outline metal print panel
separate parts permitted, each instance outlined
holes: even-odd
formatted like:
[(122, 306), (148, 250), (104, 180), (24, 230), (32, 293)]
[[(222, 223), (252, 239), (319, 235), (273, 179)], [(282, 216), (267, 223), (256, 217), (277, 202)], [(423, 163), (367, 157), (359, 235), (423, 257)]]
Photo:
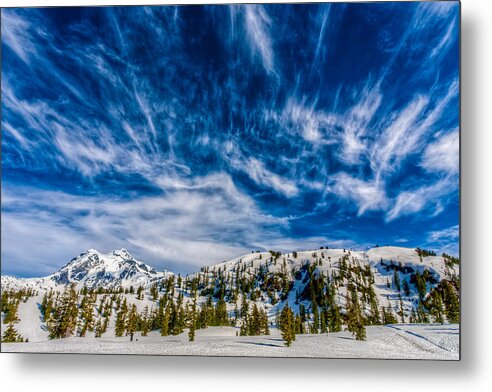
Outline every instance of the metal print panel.
[(1, 9), (2, 77), (1, 324), (2, 352), (418, 359), (459, 360), (460, 308), (459, 213), (459, 2), (413, 2), (42, 8)]

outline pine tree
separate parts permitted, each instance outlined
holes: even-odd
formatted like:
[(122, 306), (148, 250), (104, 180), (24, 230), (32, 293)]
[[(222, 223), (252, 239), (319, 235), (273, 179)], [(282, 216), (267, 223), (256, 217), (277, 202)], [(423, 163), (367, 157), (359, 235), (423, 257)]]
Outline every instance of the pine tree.
[(150, 292), (152, 301), (157, 301), (159, 294), (158, 288), (157, 284), (155, 284), (151, 286)]
[(404, 313), (404, 309), (403, 302), (401, 294), (399, 294), (399, 304), (400, 308), (399, 313), (401, 320), (402, 323), (405, 323)]
[(115, 328), (115, 336), (118, 337), (124, 336), (123, 335), (125, 331), (125, 327), (126, 311), (122, 310), (120, 310), (117, 314)]
[(455, 290), (452, 285), (447, 282), (448, 281), (443, 281), (444, 285), (443, 290), (444, 298), (444, 302), (446, 317), (449, 323), (459, 323), (460, 319), (459, 299), (455, 292)]
[(320, 333), (323, 334), (328, 332), (328, 324), (329, 316), (327, 308), (323, 308), (321, 312), (320, 323)]
[(7, 308), (6, 308), (4, 320), (3, 319), (4, 324), (16, 323), (19, 322), (18, 314), (17, 313), (18, 311), (19, 301), (14, 298), (7, 303)]
[(12, 320), (8, 325), (2, 337), (2, 342), (7, 343), (23, 342), (24, 340), (18, 333), (14, 327), (14, 323)]
[(284, 341), (285, 346), (290, 347), (292, 343), (295, 339), (295, 327), (294, 316), (293, 312), (287, 304), (283, 309), (280, 316), (280, 323), (279, 328), (281, 332), (282, 338)]
[[(123, 302), (119, 308), (119, 310), (117, 313), (115, 328), (115, 336), (118, 337), (122, 337), (125, 332), (126, 321), (126, 317), (128, 308), (127, 306), (126, 297)], [(120, 303), (120, 301), (117, 302)]]
[(364, 319), (361, 307), (358, 299), (357, 292), (353, 284), (351, 290), (351, 296), (348, 307), (347, 312), (347, 324), (348, 330), (352, 333), (356, 340), (366, 340), (366, 332), (364, 324)]
[(398, 271), (396, 270), (394, 270), (393, 283), (395, 287), (398, 291), (401, 291), (401, 285)]
[(143, 286), (139, 286), (137, 290), (137, 299), (139, 300), (143, 300), (144, 298), (144, 290)]
[(340, 332), (342, 328), (342, 320), (340, 311), (340, 307), (337, 305), (333, 305), (330, 310), (330, 317), (329, 328), (330, 332)]
[(240, 328), (240, 336), (248, 336), (249, 334), (250, 327), (249, 316), (247, 313), (242, 319), (242, 322)]
[(260, 335), (261, 328), (260, 323), (260, 313), (256, 304), (257, 303), (254, 303), (250, 320), (249, 331), (249, 335), (251, 336), (255, 336)]
[(100, 338), (102, 334), (102, 327), (103, 325), (100, 318), (98, 318), (95, 324), (94, 330), (95, 332), (95, 338)]
[(126, 335), (130, 335), (130, 340), (133, 341), (133, 336), (137, 329), (138, 317), (137, 308), (135, 304), (134, 303), (131, 307), (126, 319), (125, 327)]
[(383, 308), (383, 323), (384, 325), (393, 324), (397, 324), (398, 322), (396, 318), (393, 313), (391, 305), (389, 303), (387, 308)]
[(197, 309), (197, 300), (196, 291), (195, 291), (193, 303), (191, 310), (191, 316), (189, 322), (189, 334), (188, 332), (189, 341), (191, 342), (195, 340), (196, 321)]
[(431, 299), (430, 311), (434, 318), (434, 322), (442, 324), (444, 323), (443, 310), (443, 304), (442, 297), (439, 291), (435, 290), (432, 294)]
[(226, 303), (223, 299), (219, 299), (219, 300), (216, 306), (215, 313), (215, 323), (213, 323), (217, 326), (225, 326), (229, 325), (227, 312)]
[(370, 317), (369, 315), (370, 324), (375, 325), (380, 325), (381, 323), (381, 318), (379, 308), (379, 306), (376, 295), (371, 285), (370, 290)]
[(161, 331), (161, 336), (168, 336), (169, 334), (169, 324), (170, 320), (171, 312), (170, 306), (167, 306), (165, 311), (164, 316), (162, 320)]
[(173, 335), (178, 335), (182, 333), (183, 332), (186, 325), (186, 311), (184, 307), (182, 306), (178, 306), (180, 307), (176, 309), (176, 314), (174, 326), (173, 331), (172, 330)]
[(270, 335), (269, 325), (269, 321), (267, 313), (263, 308), (260, 312), (260, 334), (265, 335)]
[(75, 330), (77, 325), (78, 311), (77, 302), (78, 296), (74, 285), (67, 287), (60, 300), (56, 310), (56, 314), (49, 326), (50, 336), (51, 339), (58, 338), (65, 338), (71, 336)]
[(145, 337), (146, 336), (148, 335), (149, 329), (150, 328), (149, 311), (148, 307), (147, 305), (144, 309), (140, 322), (140, 326), (141, 336)]
[(419, 294), (419, 298), (421, 302), (424, 298), (427, 292), (426, 282), (423, 276), (421, 276), (418, 270), (415, 274), (415, 283)]
[(422, 301), (419, 301), (418, 307), (417, 310), (418, 322), (421, 323), (428, 323), (429, 321), (429, 320), (425, 311), (424, 308)]
[(91, 294), (85, 295), (82, 300), (81, 307), (80, 311), (82, 320), (82, 326), (80, 332), (80, 336), (83, 337), (86, 335), (87, 330), (92, 331), (94, 328), (94, 317), (93, 310), (96, 299), (95, 294)]
[(311, 333), (316, 334), (318, 334), (319, 330), (319, 326), (320, 322), (319, 317), (319, 312), (318, 307), (315, 301), (313, 301), (312, 304), (312, 306), (313, 320)]

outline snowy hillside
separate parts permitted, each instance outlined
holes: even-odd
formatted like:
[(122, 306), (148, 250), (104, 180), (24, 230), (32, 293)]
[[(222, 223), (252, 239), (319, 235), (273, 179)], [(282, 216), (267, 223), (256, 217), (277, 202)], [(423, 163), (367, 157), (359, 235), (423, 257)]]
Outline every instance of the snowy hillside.
[[(431, 252), (399, 247), (378, 247), (365, 251), (324, 248), (286, 253), (276, 252), (254, 252), (215, 265), (202, 267), (200, 271), (184, 277), (168, 272), (159, 272), (135, 259), (124, 249), (105, 254), (92, 250), (80, 254), (57, 272), (44, 278), (21, 279), (2, 275), (2, 327), (8, 323), (24, 339), (34, 342), (46, 341), (52, 338), (76, 336), (90, 338), (131, 336), (138, 331), (144, 336), (153, 331), (160, 331), (162, 336), (181, 334), (190, 325), (197, 329), (212, 327), (236, 327), (239, 335), (267, 335), (270, 328), (279, 328), (284, 310), (291, 309), (293, 314), (291, 324), (296, 334), (313, 334), (342, 331), (355, 323), (360, 327), (392, 324), (441, 323), (459, 323), (459, 259), (447, 255), (437, 256)], [(71, 307), (73, 320), (67, 325), (61, 314)]]
[[(397, 309), (399, 305), (399, 293), (404, 291), (397, 289), (394, 284), (395, 270), (402, 287), (405, 280), (408, 284), (408, 295), (403, 295), (402, 300), (405, 311), (409, 313), (419, 302), (419, 295), (415, 280), (416, 273), (423, 275), (427, 271), (426, 291), (430, 292), (440, 281), (459, 276), (459, 265), (450, 263), (443, 256), (428, 256), (420, 257), (414, 248), (388, 247), (375, 247), (367, 251), (358, 251), (342, 249), (321, 249), (274, 255), (270, 252), (252, 253), (212, 266), (202, 268), (201, 272), (194, 274), (195, 278), (204, 274), (210, 278), (219, 271), (224, 275), (233, 275), (239, 270), (244, 270), (245, 274), (251, 278), (256, 277), (262, 268), (270, 274), (280, 273), (284, 270), (293, 282), (293, 286), (288, 296), (289, 306), (296, 310), (303, 301), (299, 299), (297, 294), (305, 290), (310, 280), (306, 275), (306, 266), (315, 266), (314, 275), (332, 277), (340, 272), (340, 264), (345, 257), (347, 263), (352, 263), (362, 268), (369, 267), (374, 277), (374, 288), (379, 304), (385, 306), (390, 305), (393, 309)], [(347, 294), (346, 289), (342, 286), (338, 287), (337, 302), (344, 307)], [(264, 306), (271, 307), (272, 301), (263, 294), (262, 301)], [(277, 295), (276, 300), (282, 299)]]

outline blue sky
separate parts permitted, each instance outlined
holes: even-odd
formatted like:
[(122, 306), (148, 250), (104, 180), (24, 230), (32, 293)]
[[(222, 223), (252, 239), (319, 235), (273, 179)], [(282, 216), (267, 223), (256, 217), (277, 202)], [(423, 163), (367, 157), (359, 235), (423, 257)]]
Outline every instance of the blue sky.
[(92, 247), (104, 252), (123, 247), (152, 266), (184, 273), (257, 249), (293, 250), (323, 246), (364, 248), (379, 245), (417, 246), (458, 254), (459, 215), (459, 4), (455, 2), (340, 4), (270, 5), (2, 9), (2, 273), (35, 277), (52, 273), (80, 252)]

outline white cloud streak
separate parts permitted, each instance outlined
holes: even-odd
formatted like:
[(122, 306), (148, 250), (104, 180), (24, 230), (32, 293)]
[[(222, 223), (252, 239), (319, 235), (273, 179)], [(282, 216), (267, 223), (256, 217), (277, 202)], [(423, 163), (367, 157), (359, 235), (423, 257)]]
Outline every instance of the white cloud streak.
[(422, 159), (421, 166), (430, 172), (444, 172), (450, 174), (458, 174), (459, 168), (459, 133), (458, 128), (450, 132), (442, 134), (433, 142), (426, 146)]
[(381, 186), (382, 185), (375, 182), (367, 181), (352, 177), (345, 173), (339, 173), (339, 174), (332, 176), (332, 183), (329, 191), (341, 197), (354, 201), (358, 207), (358, 215), (362, 215), (367, 211), (375, 211), (385, 209), (389, 203), (384, 190)]
[(269, 73), (275, 73), (275, 58), (274, 56), (272, 40), (268, 31), (271, 21), (268, 15), (262, 5), (251, 5), (241, 7), (244, 11), (247, 35), (253, 52), (256, 55), (260, 57), (264, 69)]

